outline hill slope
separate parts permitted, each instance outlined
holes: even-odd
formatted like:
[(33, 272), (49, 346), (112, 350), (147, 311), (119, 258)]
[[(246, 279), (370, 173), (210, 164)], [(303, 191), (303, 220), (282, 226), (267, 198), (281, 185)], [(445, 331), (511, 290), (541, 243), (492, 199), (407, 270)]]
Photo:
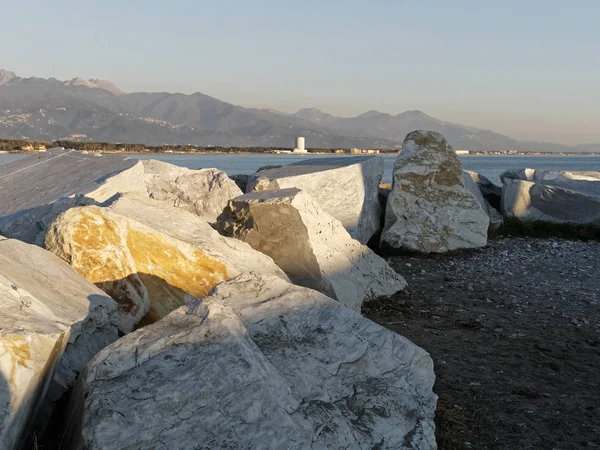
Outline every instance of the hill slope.
[(370, 111), (353, 118), (342, 118), (311, 108), (288, 114), (269, 109), (256, 109), (237, 106), (200, 93), (188, 95), (177, 93), (124, 93), (110, 81), (74, 79), (69, 81), (37, 78), (22, 78), (7, 70), (0, 70), (0, 137), (22, 139), (101, 141), (154, 145), (167, 144), (188, 144), (197, 145), (291, 147), (296, 136), (306, 136), (307, 147), (322, 148), (399, 148), (406, 134), (418, 128), (441, 132), (456, 149), (483, 150), (497, 150), (518, 149), (565, 151), (566, 147), (554, 144), (533, 143), (525, 144), (494, 132), (441, 121), (418, 111), (409, 111), (396, 115)]

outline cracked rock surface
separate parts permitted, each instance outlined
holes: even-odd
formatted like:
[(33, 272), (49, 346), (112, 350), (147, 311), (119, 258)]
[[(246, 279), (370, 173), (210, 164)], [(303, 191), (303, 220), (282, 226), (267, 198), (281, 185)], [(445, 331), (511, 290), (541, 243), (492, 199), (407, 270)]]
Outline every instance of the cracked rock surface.
[(50, 253), (38, 247), (0, 236), (0, 448), (16, 448), (21, 443), (47, 394), (52, 401), (56, 401), (73, 385), (80, 370), (99, 350), (117, 339), (117, 306), (113, 299), (79, 275), (66, 263)]
[(214, 168), (194, 170), (155, 160), (143, 161), (144, 175), (148, 196), (155, 200), (164, 201), (173, 206), (179, 207), (192, 212), (209, 222), (214, 222), (229, 200), (243, 194), (236, 183), (223, 172)]
[(384, 260), (367, 247), (351, 237), (338, 220), (326, 213), (308, 193), (295, 189), (284, 189), (253, 192), (232, 200), (217, 221), (216, 228), (224, 235), (236, 238), (248, 243), (255, 249), (271, 257), (295, 284), (315, 289), (337, 300), (348, 308), (359, 311), (363, 301), (374, 297), (393, 294), (405, 287), (407, 283)]
[(180, 308), (158, 322), (129, 334), (101, 352), (89, 363), (79, 380), (77, 399), (82, 409), (81, 422), (71, 440), (78, 448), (97, 449), (127, 448), (131, 449), (216, 448), (322, 449), (326, 448), (371, 449), (435, 449), (433, 417), (436, 401), (432, 388), (434, 377), (432, 362), (427, 353), (406, 339), (377, 325), (316, 291), (292, 285), (278, 277), (245, 273), (219, 285), (205, 298)]

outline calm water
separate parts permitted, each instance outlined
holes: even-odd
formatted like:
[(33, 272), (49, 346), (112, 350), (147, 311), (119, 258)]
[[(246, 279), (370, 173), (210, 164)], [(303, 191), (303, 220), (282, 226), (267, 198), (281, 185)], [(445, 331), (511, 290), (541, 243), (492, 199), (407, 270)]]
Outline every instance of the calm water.
[[(500, 183), (499, 174), (510, 168), (525, 168), (581, 171), (585, 170), (600, 171), (600, 156), (509, 156), (460, 156), (464, 169), (475, 171), (489, 178), (496, 183)], [(162, 154), (158, 155), (130, 155), (134, 158), (145, 159), (156, 159), (192, 169), (207, 168), (215, 167), (231, 175), (236, 174), (248, 174), (253, 173), (260, 167), (267, 165), (284, 165), (310, 158), (327, 158), (329, 155), (314, 155), (308, 156), (296, 155), (187, 155)], [(391, 181), (395, 155), (384, 156), (384, 174), (383, 181)], [(27, 156), (29, 155), (0, 155), (0, 164), (4, 164)]]

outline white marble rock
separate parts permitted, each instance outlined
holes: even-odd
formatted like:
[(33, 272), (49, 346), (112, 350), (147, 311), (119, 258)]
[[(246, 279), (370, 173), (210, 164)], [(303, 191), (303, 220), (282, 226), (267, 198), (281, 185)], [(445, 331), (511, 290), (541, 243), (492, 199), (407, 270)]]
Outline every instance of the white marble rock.
[(154, 160), (143, 161), (145, 174), (144, 175), (148, 196), (153, 199), (163, 201), (171, 205), (185, 209), (194, 213), (209, 222), (214, 222), (229, 200), (242, 194), (241, 188), (223, 172), (214, 168), (193, 170)]
[(142, 161), (118, 155), (104, 154), (93, 154), (56, 148), (41, 155), (32, 156), (0, 167), (0, 234), (38, 245), (43, 246), (46, 233), (51, 223), (63, 212), (73, 207), (89, 205), (107, 206), (121, 194), (126, 193), (146, 196), (193, 212), (207, 221), (214, 221), (230, 199), (243, 194), (233, 180), (229, 179), (225, 173), (216, 169), (191, 170), (155, 160)]
[(64, 213), (52, 224), (46, 238), (46, 248), (70, 263), (76, 271), (108, 293), (118, 302), (122, 318), (119, 328), (124, 333), (130, 332), (139, 322), (150, 323), (159, 319), (183, 304), (205, 295), (217, 283), (252, 269), (287, 279), (285, 273), (267, 256), (251, 248), (248, 244), (219, 235), (206, 221), (193, 213), (143, 196), (124, 195), (107, 207), (90, 206), (70, 209)]
[(527, 168), (523, 169), (511, 169), (504, 172), (499, 176), (504, 183), (507, 180), (518, 180), (534, 182), (534, 183), (557, 187), (571, 191), (579, 192), (594, 196), (600, 197), (600, 172), (590, 171), (567, 171), (541, 170)]
[(505, 178), (502, 193), (502, 211), (504, 216), (518, 219), (524, 222), (542, 222), (577, 225), (592, 227), (600, 227), (600, 196), (588, 193), (527, 181)]
[(116, 302), (91, 283), (80, 276), (67, 264), (52, 254), (38, 247), (0, 236), (0, 449), (18, 448), (46, 396), (55, 402), (73, 385), (79, 372), (92, 356), (118, 338), (117, 324), (118, 314)]
[(0, 234), (26, 242), (42, 246), (48, 227), (59, 214), (72, 207), (107, 202), (119, 192), (146, 192), (143, 166), (139, 161), (118, 155), (99, 155), (58, 148), (49, 150), (43, 154), (31, 156), (5, 165), (0, 165)]
[(332, 157), (306, 160), (277, 168), (260, 171), (250, 176), (246, 192), (292, 188), (298, 188), (310, 194), (323, 210), (340, 221), (353, 238), (364, 244), (380, 229), (381, 208), (378, 201), (378, 189), (383, 173), (383, 158), (369, 156), (367, 157)]
[(381, 239), (381, 247), (402, 250), (407, 250), (428, 253), (441, 253), (459, 249), (484, 247), (487, 243), (489, 217), (471, 191), (465, 187), (462, 167), (459, 158), (443, 136), (438, 133), (427, 131), (415, 131), (408, 134), (395, 163), (392, 189), (388, 198), (385, 217), (385, 224)]
[(253, 248), (270, 256), (295, 284), (315, 289), (339, 301), (349, 308), (359, 312), (363, 302), (375, 297), (394, 294), (406, 286), (405, 280), (390, 267), (386, 262), (367, 247), (351, 237), (339, 220), (326, 213), (308, 193), (293, 188), (280, 190), (257, 191), (232, 200), (217, 221), (216, 227), (222, 234), (239, 239), (250, 244)]
[(205, 298), (177, 309), (160, 321), (127, 335), (99, 353), (87, 366), (78, 380), (76, 425), (68, 438), (75, 448), (94, 450), (119, 448), (138, 449), (184, 449), (249, 448), (302, 450), (307, 449), (435, 449), (434, 414), (437, 398), (432, 391), (434, 376), (432, 360), (426, 352), (408, 340), (343, 307), (338, 303), (313, 290), (292, 285), (278, 277), (246, 273), (219, 285)]

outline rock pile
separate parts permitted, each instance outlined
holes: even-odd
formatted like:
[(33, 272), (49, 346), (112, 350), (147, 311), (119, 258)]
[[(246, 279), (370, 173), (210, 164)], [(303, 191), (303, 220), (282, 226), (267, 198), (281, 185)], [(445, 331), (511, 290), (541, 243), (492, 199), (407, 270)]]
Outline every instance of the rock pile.
[[(383, 170), (381, 157), (350, 157), (307, 160), (289, 166), (265, 168), (249, 177), (246, 195), (227, 175), (215, 169), (189, 170), (156, 161), (137, 161), (115, 155), (94, 155), (62, 150), (54, 150), (0, 168), (0, 231), (36, 246), (0, 237), (0, 372), (8, 382), (0, 386), (0, 436), (10, 449), (26, 432), (38, 403), (57, 399), (78, 380), (67, 416), (72, 418), (63, 434), (75, 448), (268, 448), (395, 448), (436, 449), (433, 418), (436, 401), (432, 363), (426, 352), (405, 339), (363, 318), (359, 313), (364, 300), (395, 293), (407, 286), (403, 278), (364, 244), (380, 233), (382, 222), (379, 186)], [(382, 241), (393, 247), (433, 253), (485, 245), (489, 206), (470, 177), (465, 181), (460, 163), (443, 138), (435, 133), (411, 132), (398, 159), (388, 200)]]

